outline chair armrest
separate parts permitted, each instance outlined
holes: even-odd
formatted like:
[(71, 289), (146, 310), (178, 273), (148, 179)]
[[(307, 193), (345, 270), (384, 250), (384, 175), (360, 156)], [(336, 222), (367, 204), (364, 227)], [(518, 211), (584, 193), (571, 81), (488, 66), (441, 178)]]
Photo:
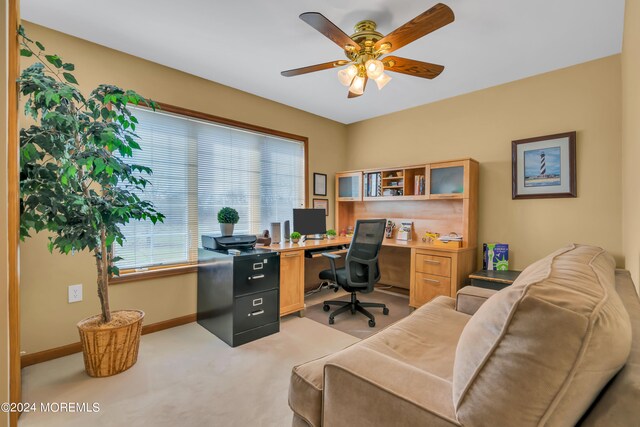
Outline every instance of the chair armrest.
[(458, 426), (453, 405), (451, 383), (416, 367), (360, 345), (349, 348), (333, 356), (324, 368), (323, 425), (424, 425), (442, 427)]
[(456, 298), (456, 311), (472, 315), (477, 311), (484, 302), (498, 291), (474, 286), (466, 286), (458, 291)]
[[(331, 268), (334, 280), (334, 283), (336, 284), (338, 283), (336, 267), (336, 260), (340, 258), (340, 255), (335, 254), (331, 253), (324, 253), (323, 251), (322, 256), (323, 256), (329, 259), (330, 264), (330, 268)], [(336, 287), (335, 289), (337, 293), (338, 288)]]

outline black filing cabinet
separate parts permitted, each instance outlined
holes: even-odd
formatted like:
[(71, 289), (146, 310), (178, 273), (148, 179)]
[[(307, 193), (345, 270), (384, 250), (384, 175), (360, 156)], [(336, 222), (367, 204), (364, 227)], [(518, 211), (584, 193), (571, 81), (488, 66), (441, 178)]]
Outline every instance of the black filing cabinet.
[(243, 250), (237, 255), (228, 254), (226, 250), (216, 251), (199, 249), (197, 319), (199, 324), (233, 347), (243, 344), (279, 331), (279, 254), (273, 251), (256, 249)]

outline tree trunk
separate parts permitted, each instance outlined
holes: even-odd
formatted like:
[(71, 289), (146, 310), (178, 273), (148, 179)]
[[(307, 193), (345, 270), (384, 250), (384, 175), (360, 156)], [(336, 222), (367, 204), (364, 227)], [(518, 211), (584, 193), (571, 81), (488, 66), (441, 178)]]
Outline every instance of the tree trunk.
[(98, 274), (97, 280), (98, 294), (101, 306), (102, 318), (102, 323), (107, 323), (111, 321), (111, 317), (108, 292), (108, 280), (109, 258), (106, 245), (106, 232), (104, 228), (101, 230), (100, 243), (100, 249), (96, 248), (94, 251), (94, 255), (96, 259), (97, 270)]

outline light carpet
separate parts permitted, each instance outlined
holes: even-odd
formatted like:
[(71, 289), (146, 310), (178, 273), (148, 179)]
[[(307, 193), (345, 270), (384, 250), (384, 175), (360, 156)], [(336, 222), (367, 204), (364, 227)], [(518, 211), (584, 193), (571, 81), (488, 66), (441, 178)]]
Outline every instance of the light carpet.
[(195, 323), (143, 336), (137, 364), (124, 373), (112, 377), (96, 379), (88, 377), (84, 372), (81, 353), (31, 366), (23, 369), (23, 402), (96, 402), (101, 405), (98, 413), (25, 413), (20, 417), (19, 427), (42, 426), (52, 427), (101, 426), (290, 426), (292, 415), (287, 402), (290, 373), (293, 366), (339, 350), (358, 341), (355, 337), (322, 325), (309, 319), (290, 316), (281, 320), (281, 332), (233, 349)]
[[(349, 312), (339, 314), (334, 319), (334, 325), (328, 325), (328, 318), (330, 313), (340, 307), (332, 305), (329, 312), (323, 311), (323, 304), (320, 300), (318, 303), (307, 308), (305, 313), (306, 317), (336, 330), (344, 332), (361, 339), (367, 338), (399, 320), (405, 317), (411, 313), (408, 296), (398, 294), (375, 289), (373, 292), (366, 294), (359, 294), (358, 299), (362, 302), (369, 302), (384, 303), (389, 309), (389, 314), (384, 316), (381, 308), (373, 308), (367, 307), (366, 309), (372, 313), (376, 320), (376, 325), (372, 328), (368, 326), (368, 319), (364, 314), (357, 312), (354, 315)], [(334, 300), (349, 301), (350, 294), (335, 298), (332, 291), (324, 300)]]

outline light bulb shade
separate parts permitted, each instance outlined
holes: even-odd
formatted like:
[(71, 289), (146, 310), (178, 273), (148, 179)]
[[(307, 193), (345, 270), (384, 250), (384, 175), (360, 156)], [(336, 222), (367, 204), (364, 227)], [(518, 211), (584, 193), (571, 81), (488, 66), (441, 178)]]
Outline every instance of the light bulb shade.
[(364, 91), (365, 82), (365, 78), (362, 76), (356, 76), (353, 80), (353, 81), (349, 89), (350, 92), (357, 95), (362, 95)]
[(356, 66), (352, 64), (348, 67), (339, 71), (338, 76), (340, 83), (344, 85), (345, 86), (350, 86), (355, 76), (357, 75), (358, 71)]
[(371, 59), (365, 62), (365, 66), (366, 72), (368, 77), (375, 80), (381, 75), (383, 74), (384, 70), (384, 66), (382, 62), (378, 60)]
[(380, 90), (392, 79), (389, 75), (382, 73), (379, 77), (375, 79), (375, 81), (379, 90)]

